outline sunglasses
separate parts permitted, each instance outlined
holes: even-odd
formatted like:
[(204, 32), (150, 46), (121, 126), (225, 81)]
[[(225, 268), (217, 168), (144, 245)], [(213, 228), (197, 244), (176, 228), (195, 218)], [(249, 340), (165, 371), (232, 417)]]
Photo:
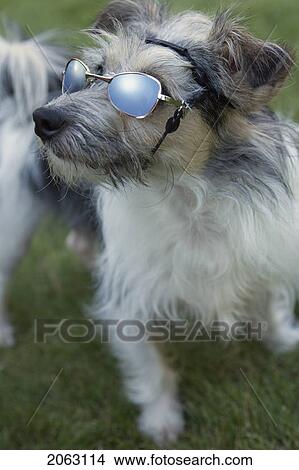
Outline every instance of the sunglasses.
[(185, 105), (185, 101), (179, 101), (162, 94), (162, 86), (159, 80), (147, 74), (135, 72), (129, 72), (121, 73), (110, 76), (99, 75), (91, 73), (89, 69), (81, 60), (74, 58), (68, 62), (63, 73), (62, 93), (71, 94), (82, 90), (99, 80), (108, 83), (108, 97), (111, 103), (118, 111), (127, 115), (138, 119), (142, 119), (150, 115), (155, 109), (160, 101), (179, 107)]

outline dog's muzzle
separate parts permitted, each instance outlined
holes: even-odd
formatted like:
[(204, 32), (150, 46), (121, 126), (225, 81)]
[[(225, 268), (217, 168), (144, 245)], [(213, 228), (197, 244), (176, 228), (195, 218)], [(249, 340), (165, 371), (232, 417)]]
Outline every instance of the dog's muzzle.
[(40, 139), (44, 142), (48, 141), (58, 134), (65, 126), (66, 122), (64, 114), (59, 110), (54, 109), (50, 109), (46, 107), (42, 107), (33, 112), (33, 119), (35, 123), (35, 132)]

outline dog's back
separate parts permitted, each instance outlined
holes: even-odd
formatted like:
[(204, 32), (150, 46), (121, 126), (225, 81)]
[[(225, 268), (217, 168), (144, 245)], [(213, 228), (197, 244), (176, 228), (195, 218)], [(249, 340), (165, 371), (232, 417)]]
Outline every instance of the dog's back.
[(4, 35), (0, 37), (0, 99), (1, 103), (0, 114), (0, 194), (2, 193), (3, 204), (8, 207), (9, 190), (13, 185), (15, 195), (18, 188), (28, 185), (37, 198), (49, 204), (54, 210), (62, 213), (68, 220), (71, 225), (83, 225), (93, 231), (95, 227), (95, 220), (89, 197), (89, 189), (79, 191), (82, 195), (70, 190), (61, 182), (53, 182), (47, 163), (40, 158), (32, 117), (33, 110), (59, 95), (61, 88), (61, 72), (69, 54), (66, 49), (54, 44), (55, 34), (50, 32), (41, 35), (37, 37), (25, 37), (20, 28), (14, 23), (5, 21)]
[(48, 101), (49, 94), (59, 91), (61, 71), (65, 62), (67, 54), (66, 49), (53, 44), (54, 38), (54, 33), (46, 33), (36, 37), (26, 37), (21, 30), (15, 23), (5, 23), (3, 36), (0, 36), (0, 94), (1, 100), (4, 106), (1, 106), (1, 119), (6, 118), (13, 117), (18, 119), (19, 123), (24, 123), (32, 120), (31, 116), (34, 109)]
[(0, 212), (0, 346), (11, 346), (14, 341), (12, 328), (8, 320), (5, 302), (5, 294), (10, 275), (25, 252), (36, 227), (43, 215), (48, 214), (49, 210), (63, 216), (73, 230), (68, 244), (87, 262), (94, 256), (96, 235), (96, 219), (91, 200), (89, 188), (71, 191), (61, 182), (53, 182), (47, 162), (41, 158), (38, 144), (34, 131), (32, 113), (35, 108), (41, 106), (59, 94), (61, 89), (61, 72), (67, 59), (67, 51), (50, 43), (53, 35), (48, 33), (36, 38), (25, 38), (19, 28), (14, 23), (8, 23), (4, 36), (0, 36)]

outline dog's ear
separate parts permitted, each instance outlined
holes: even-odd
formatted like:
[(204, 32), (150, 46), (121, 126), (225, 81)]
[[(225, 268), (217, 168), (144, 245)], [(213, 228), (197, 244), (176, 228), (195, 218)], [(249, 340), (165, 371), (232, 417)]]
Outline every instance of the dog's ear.
[(125, 27), (133, 23), (152, 23), (161, 24), (167, 13), (167, 9), (165, 5), (161, 5), (158, 1), (154, 0), (112, 0), (104, 10), (100, 12), (94, 25), (94, 29), (102, 29), (110, 32), (114, 32), (119, 24)]
[(264, 42), (254, 37), (244, 28), (237, 22), (232, 19), (230, 13), (225, 12), (216, 16), (210, 34), (210, 39), (213, 50), (221, 61), (221, 68), (227, 77), (223, 81), (230, 90), (223, 90), (229, 99), (232, 93), (232, 101), (236, 104), (246, 108), (253, 108), (266, 104), (274, 97), (289, 75), (294, 63), (294, 53), (287, 47), (269, 42)]

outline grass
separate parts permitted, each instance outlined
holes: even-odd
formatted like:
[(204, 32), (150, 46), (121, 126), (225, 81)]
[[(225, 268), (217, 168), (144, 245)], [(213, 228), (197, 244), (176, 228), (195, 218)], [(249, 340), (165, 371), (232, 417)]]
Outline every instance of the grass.
[[(117, 368), (106, 347), (95, 342), (88, 345), (76, 344), (64, 345), (55, 337), (46, 345), (34, 344), (33, 322), (37, 318), (82, 318), (82, 306), (92, 297), (91, 280), (79, 263), (64, 247), (65, 227), (49, 221), (42, 226), (34, 240), (29, 254), (20, 267), (10, 288), (9, 305), (17, 332), (17, 346), (13, 349), (0, 351), (0, 448), (10, 449), (77, 448), (111, 448), (115, 449), (152, 448), (153, 444), (140, 436), (135, 427), (136, 410), (123, 398)], [(180, 345), (168, 347), (166, 352), (179, 371), (182, 383), (181, 390), (186, 409), (187, 431), (175, 447), (179, 449), (243, 449), (294, 449), (299, 447), (299, 405), (298, 394), (299, 386), (298, 369), (299, 351), (281, 357), (273, 356), (258, 344), (250, 345), (235, 343), (226, 348), (219, 344)], [(29, 26), (35, 32), (47, 28), (60, 27), (74, 29), (90, 24), (102, 2), (98, 0), (56, 0), (35, 2), (37, 0), (0, 0), (0, 9)], [(298, 39), (298, 23), (299, 5), (297, 0), (254, 0), (239, 3), (238, 10), (248, 17), (251, 29), (263, 38), (268, 37), (274, 26), (273, 39), (283, 39), (296, 46)], [(299, 103), (295, 77), (274, 105), (289, 115), (299, 118)], [(62, 373), (32, 421), (28, 423), (42, 397), (61, 368)], [(193, 1), (193, 6), (212, 12), (219, 6), (218, 2), (210, 0)], [(259, 402), (239, 369), (244, 371), (275, 422), (274, 424)], [(174, 1), (175, 9), (191, 6), (191, 0)], [(222, 6), (230, 4), (223, 0)]]

